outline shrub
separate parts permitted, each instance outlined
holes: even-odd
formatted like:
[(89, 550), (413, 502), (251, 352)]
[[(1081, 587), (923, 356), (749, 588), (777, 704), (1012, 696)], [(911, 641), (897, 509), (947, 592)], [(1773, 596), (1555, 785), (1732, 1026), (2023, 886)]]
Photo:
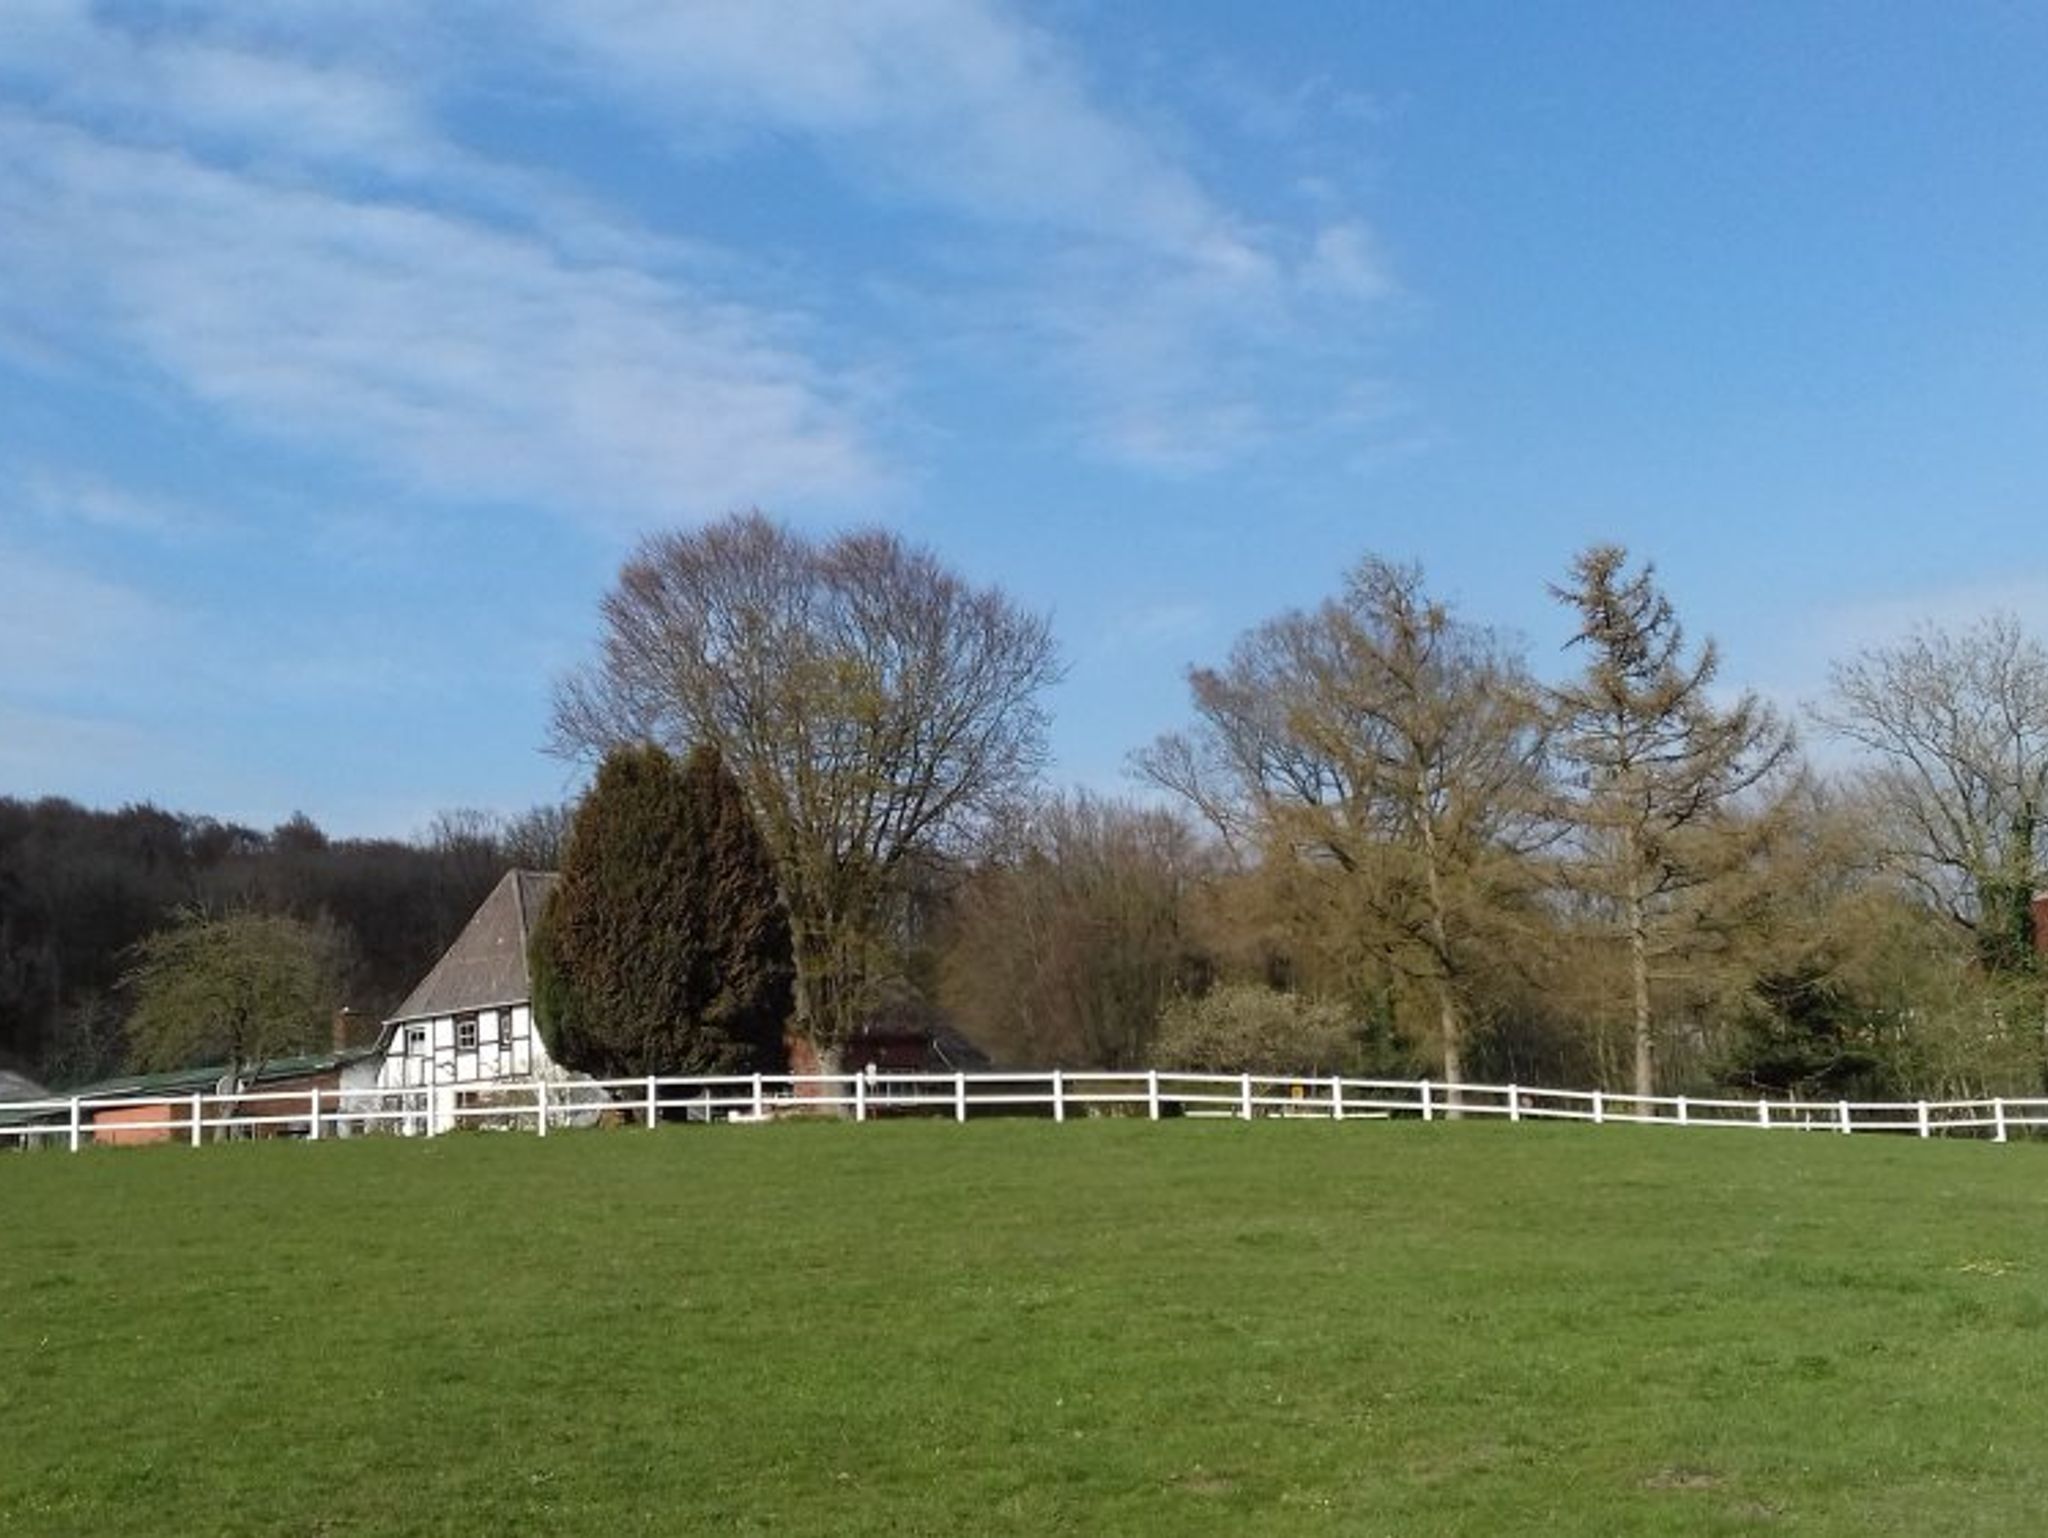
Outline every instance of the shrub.
[(1354, 1069), (1359, 1055), (1359, 1032), (1348, 1011), (1336, 1003), (1253, 984), (1224, 984), (1198, 998), (1175, 999), (1162, 1010), (1156, 1048), (1159, 1065), (1193, 1071), (1303, 1075), (1326, 1074)]

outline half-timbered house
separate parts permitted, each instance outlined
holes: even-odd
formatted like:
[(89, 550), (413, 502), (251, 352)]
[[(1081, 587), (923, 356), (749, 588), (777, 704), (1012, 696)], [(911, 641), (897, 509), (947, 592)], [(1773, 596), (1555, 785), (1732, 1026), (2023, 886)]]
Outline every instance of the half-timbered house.
[(543, 902), (557, 877), (550, 873), (517, 870), (506, 873), (446, 952), (383, 1026), (377, 1055), (363, 1066), (351, 1087), (391, 1091), (429, 1089), (432, 1094), (402, 1097), (409, 1112), (402, 1130), (428, 1134), (447, 1130), (463, 1119), (457, 1114), (486, 1103), (493, 1081), (569, 1078), (549, 1057), (533, 1016), (529, 942)]

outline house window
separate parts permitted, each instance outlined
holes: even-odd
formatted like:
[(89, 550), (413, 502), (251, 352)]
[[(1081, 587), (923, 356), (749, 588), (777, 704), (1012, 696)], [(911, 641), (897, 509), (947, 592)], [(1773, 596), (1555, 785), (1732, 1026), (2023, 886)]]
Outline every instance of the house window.
[(409, 1055), (425, 1055), (427, 1048), (427, 1032), (425, 1028), (416, 1026), (408, 1029), (406, 1037), (406, 1050)]
[(459, 1051), (473, 1051), (477, 1049), (479, 1040), (479, 1021), (475, 1014), (457, 1017), (455, 1024), (456, 1046)]

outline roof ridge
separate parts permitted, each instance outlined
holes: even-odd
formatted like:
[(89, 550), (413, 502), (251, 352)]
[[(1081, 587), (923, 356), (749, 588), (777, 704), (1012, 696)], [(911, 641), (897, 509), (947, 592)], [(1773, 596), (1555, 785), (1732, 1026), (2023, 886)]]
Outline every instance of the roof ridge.
[(506, 874), (513, 888), (517, 932), (523, 961), (525, 954), (528, 925), (526, 913), (524, 870), (514, 867)]

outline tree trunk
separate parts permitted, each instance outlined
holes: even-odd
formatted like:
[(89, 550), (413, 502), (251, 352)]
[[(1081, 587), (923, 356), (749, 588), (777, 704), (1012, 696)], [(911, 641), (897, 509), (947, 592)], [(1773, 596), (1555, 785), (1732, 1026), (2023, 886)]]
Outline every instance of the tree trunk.
[[(795, 1029), (816, 1056), (818, 1073), (830, 1076), (858, 1070), (859, 1064), (849, 1064), (847, 1047), (856, 1022), (850, 1017), (849, 1002), (854, 995), (829, 923), (792, 923), (791, 935), (794, 966)], [(853, 1113), (849, 1107), (837, 1107), (835, 1114), (849, 1118)], [(843, 1085), (826, 1087), (824, 1094), (844, 1093)]]
[(1453, 1087), (1447, 1095), (1446, 1116), (1450, 1119), (1462, 1119), (1462, 1098), (1455, 1087), (1462, 1084), (1464, 1076), (1462, 1057), (1462, 1018), (1455, 992), (1448, 978), (1440, 978), (1437, 985), (1440, 1033), (1442, 1042), (1443, 1072), (1447, 1083)]
[[(1414, 791), (1424, 857), (1431, 943), (1437, 972), (1436, 985), (1443, 1070), (1446, 1081), (1453, 1087), (1463, 1083), (1462, 1018), (1454, 982), (1447, 910), (1435, 825), (1430, 815), (1427, 775), (1420, 775)], [(1448, 1098), (1447, 1114), (1454, 1119), (1462, 1116), (1461, 1099), (1454, 1088)]]
[(1646, 904), (1637, 881), (1632, 880), (1627, 901), (1627, 914), (1633, 999), (1634, 1090), (1638, 1103), (1638, 1113), (1646, 1116), (1652, 1114), (1649, 1098), (1655, 1091), (1654, 1054), (1652, 1027)]
[(808, 918), (791, 924), (792, 956), (795, 975), (793, 988), (797, 1031), (823, 1057), (828, 1051), (835, 1052), (842, 1045), (846, 1029), (840, 1015), (834, 948), (828, 931)]

